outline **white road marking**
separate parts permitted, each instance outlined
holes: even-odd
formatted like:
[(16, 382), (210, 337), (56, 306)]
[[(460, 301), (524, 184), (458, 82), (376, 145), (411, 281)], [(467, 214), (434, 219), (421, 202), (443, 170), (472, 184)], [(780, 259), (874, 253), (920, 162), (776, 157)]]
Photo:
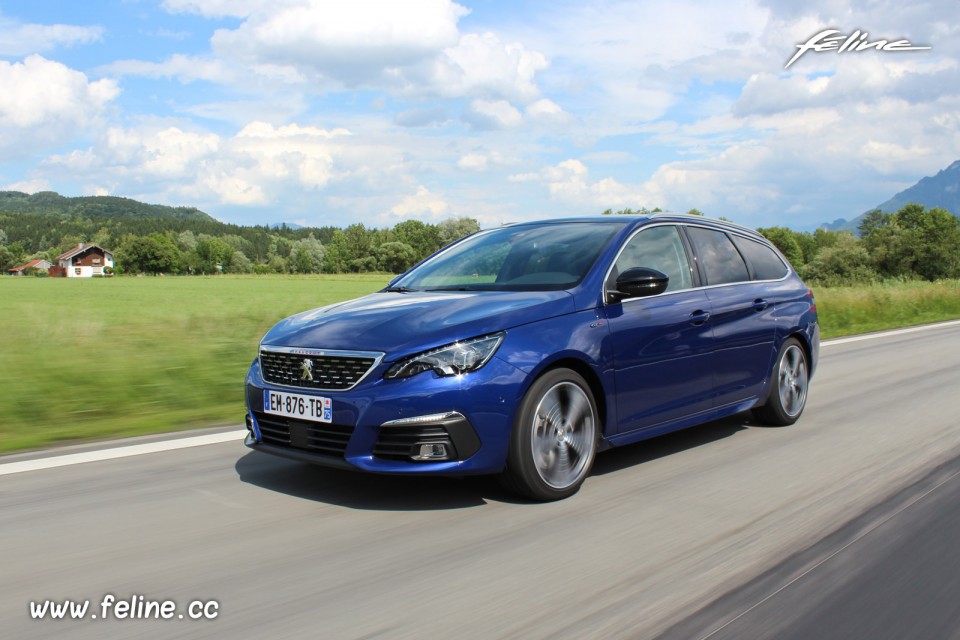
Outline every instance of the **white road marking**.
[[(73, 454), (60, 455), (23, 461), (0, 463), (0, 476), (26, 472), (127, 457), (234, 441), (241, 441), (247, 432), (242, 430), (207, 435), (182, 438), (143, 444), (124, 446)], [(821, 343), (821, 347), (830, 346), (866, 340), (884, 338), (945, 327), (960, 325), (960, 319), (940, 323), (828, 340)]]
[(880, 338), (894, 337), (900, 335), (936, 329), (946, 327), (960, 325), (960, 320), (954, 320), (952, 321), (942, 322), (880, 332), (859, 335), (841, 338), (830, 339), (822, 342), (821, 347), (830, 346)]
[(39, 470), (134, 456), (234, 441), (241, 443), (247, 430), (234, 431), (183, 438), (83, 452), (0, 464), (0, 476)]

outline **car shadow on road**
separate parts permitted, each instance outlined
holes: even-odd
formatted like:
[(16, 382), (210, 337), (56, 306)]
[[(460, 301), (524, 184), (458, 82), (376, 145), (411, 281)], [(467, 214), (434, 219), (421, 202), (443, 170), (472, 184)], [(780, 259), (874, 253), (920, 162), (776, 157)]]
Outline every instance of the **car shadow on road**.
[(269, 490), (304, 499), (363, 510), (404, 511), (460, 509), (481, 506), (491, 502), (520, 503), (525, 502), (501, 488), (494, 477), (469, 477), (462, 478), (387, 476), (327, 468), (251, 451), (236, 461), (235, 468), (242, 481)]
[(597, 456), (591, 475), (605, 475), (688, 450), (693, 449), (727, 438), (746, 429), (759, 426), (754, 422), (750, 411), (719, 420), (606, 451)]
[[(304, 499), (363, 510), (396, 511), (446, 510), (479, 507), (489, 503), (536, 504), (504, 490), (493, 476), (470, 476), (462, 478), (387, 476), (327, 468), (251, 451), (236, 461), (235, 468), (241, 481), (272, 491)], [(635, 467), (647, 462), (719, 441), (755, 425), (749, 412), (710, 423), (604, 452), (597, 457), (591, 475), (604, 475)]]

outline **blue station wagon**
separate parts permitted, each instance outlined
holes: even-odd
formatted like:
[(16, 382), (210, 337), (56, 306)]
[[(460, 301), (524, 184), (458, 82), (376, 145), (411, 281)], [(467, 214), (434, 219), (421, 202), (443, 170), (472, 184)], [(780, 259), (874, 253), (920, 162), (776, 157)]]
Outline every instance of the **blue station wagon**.
[(814, 296), (778, 251), (757, 232), (734, 224), (687, 215), (658, 214), (647, 216), (615, 216), (522, 223), (477, 232), (446, 247), (371, 295), (298, 314), (281, 321), (264, 336), (246, 379), (248, 446), (255, 450), (328, 466), (388, 474), (498, 474), (513, 491), (537, 500), (556, 500), (575, 493), (588, 475), (597, 452), (752, 409), (759, 421), (788, 425), (800, 418), (819, 351), (819, 330)]

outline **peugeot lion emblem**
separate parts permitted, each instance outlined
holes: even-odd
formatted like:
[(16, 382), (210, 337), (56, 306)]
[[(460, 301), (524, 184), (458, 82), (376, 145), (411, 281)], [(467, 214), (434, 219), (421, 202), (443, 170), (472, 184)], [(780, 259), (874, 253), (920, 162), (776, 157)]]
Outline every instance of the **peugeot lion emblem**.
[(304, 359), (301, 364), (301, 380), (313, 382), (314, 380), (312, 372), (313, 366), (313, 361), (310, 359)]

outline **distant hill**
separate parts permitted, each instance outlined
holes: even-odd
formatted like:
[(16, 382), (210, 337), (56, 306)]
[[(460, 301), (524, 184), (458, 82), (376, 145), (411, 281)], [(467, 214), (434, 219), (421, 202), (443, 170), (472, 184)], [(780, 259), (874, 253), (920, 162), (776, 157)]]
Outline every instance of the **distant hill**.
[(0, 229), (10, 245), (16, 242), (26, 255), (47, 251), (58, 253), (66, 246), (82, 242), (97, 242), (115, 251), (127, 236), (141, 237), (154, 233), (170, 234), (175, 237), (187, 232), (195, 237), (207, 236), (227, 239), (236, 248), (242, 249), (253, 262), (262, 261), (271, 251), (275, 251), (279, 240), (298, 241), (312, 236), (324, 244), (329, 244), (336, 229), (332, 227), (303, 227), (287, 224), (272, 228), (267, 225), (243, 226), (222, 222), (193, 207), (175, 207), (142, 203), (131, 199), (111, 196), (65, 197), (53, 192), (42, 192), (31, 195), (17, 191), (0, 191)]
[(39, 192), (32, 195), (16, 191), (0, 191), (0, 213), (43, 215), (53, 215), (61, 217), (112, 218), (119, 217), (137, 219), (162, 219), (198, 222), (217, 222), (211, 216), (193, 207), (172, 207), (161, 205), (147, 204), (127, 198), (106, 196), (66, 197), (54, 192)]
[[(918, 183), (898, 193), (888, 200), (871, 209), (878, 209), (887, 213), (893, 213), (910, 203), (918, 203), (928, 209), (938, 207), (948, 210), (956, 216), (960, 216), (960, 159), (939, 172), (935, 176), (922, 178)], [(845, 230), (856, 231), (866, 211), (864, 213), (850, 221), (841, 218), (831, 223), (822, 224), (822, 228), (833, 230)]]

